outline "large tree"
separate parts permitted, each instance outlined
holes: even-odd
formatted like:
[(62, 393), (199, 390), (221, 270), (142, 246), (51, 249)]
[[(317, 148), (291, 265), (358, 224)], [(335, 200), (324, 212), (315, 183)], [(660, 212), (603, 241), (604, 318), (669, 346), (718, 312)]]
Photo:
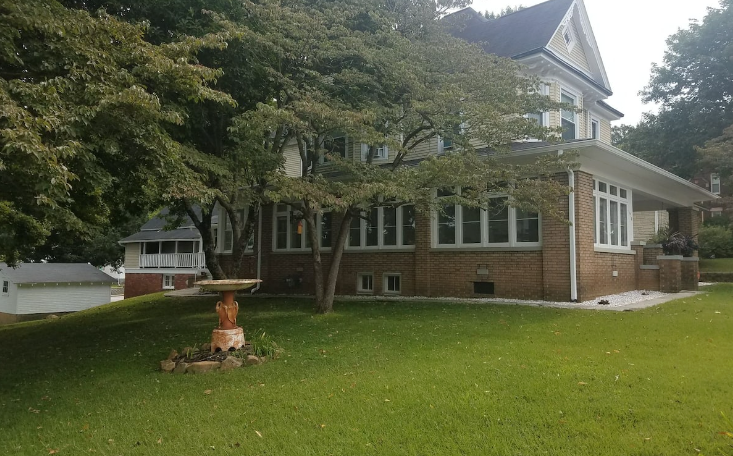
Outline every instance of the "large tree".
[[(431, 2), (393, 1), (389, 10), (379, 1), (337, 1), (312, 5), (292, 5), (287, 12), (278, 7), (266, 12), (268, 18), (287, 18), (287, 23), (279, 24), (262, 38), (277, 45), (272, 64), (274, 78), (282, 82), (274, 105), (260, 105), (259, 114), (290, 132), (302, 162), (301, 178), (281, 175), (269, 197), (297, 207), (309, 237), (313, 262), (317, 311), (331, 312), (340, 263), (352, 219), (369, 215), (370, 209), (380, 205), (414, 205), (418, 211), (441, 210), (434, 196), (435, 187), (464, 187), (474, 189), (448, 198), (469, 206), (485, 206), (493, 193), (511, 194), (513, 204), (552, 213), (557, 195), (565, 189), (552, 180), (532, 178), (559, 169), (546, 163), (538, 166), (509, 166), (494, 155), (506, 150), (512, 140), (529, 137), (545, 138), (550, 133), (522, 115), (559, 107), (538, 94), (539, 80), (520, 76), (520, 67), (510, 60), (488, 55), (479, 48), (450, 36), (440, 18), (442, 11)], [(338, 223), (328, 263), (323, 261), (317, 236), (318, 216), (328, 209)], [(456, 152), (411, 164), (415, 150), (438, 136)], [(335, 150), (345, 151), (345, 145), (336, 146), (335, 138), (349, 137), (349, 144), (367, 144), (362, 160), (353, 160), (347, 152), (343, 158)], [(374, 161), (377, 150), (385, 146), (392, 152), (389, 163)], [(473, 145), (480, 144), (487, 154), (479, 154)]]
[(123, 22), (103, 12), (89, 12), (65, 7), (56, 1), (40, 0), (15, 1), (0, 0), (0, 127), (0, 257), (11, 263), (37, 254), (35, 249), (45, 243), (51, 233), (60, 232), (79, 240), (91, 239), (109, 224), (111, 212), (117, 210), (136, 216), (155, 205), (170, 191), (176, 191), (191, 176), (189, 170), (181, 165), (180, 157), (185, 153), (184, 145), (172, 138), (167, 126), (183, 124), (186, 114), (180, 107), (182, 102), (205, 101), (226, 105), (234, 103), (230, 97), (209, 87), (221, 73), (197, 63), (193, 58), (203, 47), (221, 47), (225, 43), (215, 35), (156, 46), (143, 39), (144, 27)]
[(721, 0), (719, 8), (710, 8), (701, 23), (693, 20), (687, 29), (680, 30), (667, 40), (668, 47), (661, 65), (654, 65), (649, 85), (642, 92), (645, 100), (661, 103), (660, 114), (646, 116), (637, 126), (627, 130), (622, 147), (684, 177), (690, 177), (694, 172), (697, 158), (696, 149), (707, 141), (722, 135), (724, 129), (733, 123), (733, 26), (733, 0)]

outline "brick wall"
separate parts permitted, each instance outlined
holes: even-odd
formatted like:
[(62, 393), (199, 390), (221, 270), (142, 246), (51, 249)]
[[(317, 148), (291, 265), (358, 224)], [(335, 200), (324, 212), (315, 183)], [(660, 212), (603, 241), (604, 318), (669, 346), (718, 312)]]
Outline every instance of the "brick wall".
[(639, 272), (638, 289), (645, 290), (660, 291), (660, 269), (641, 269)]
[[(147, 294), (163, 291), (163, 274), (149, 273), (127, 273), (126, 277), (124, 293), (124, 298), (126, 299)], [(174, 274), (174, 289), (178, 290), (188, 288), (192, 286), (196, 275), (190, 274)]]
[(665, 258), (658, 259), (660, 270), (660, 291), (667, 293), (676, 293), (681, 291), (681, 274), (682, 270), (681, 263), (681, 257), (675, 256), (668, 256)]

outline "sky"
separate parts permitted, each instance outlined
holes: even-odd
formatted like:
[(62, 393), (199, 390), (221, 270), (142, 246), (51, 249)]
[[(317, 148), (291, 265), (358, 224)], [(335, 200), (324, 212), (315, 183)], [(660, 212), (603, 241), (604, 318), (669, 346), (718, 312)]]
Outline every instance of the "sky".
[[(607, 100), (610, 105), (624, 113), (625, 117), (613, 125), (628, 124), (635, 125), (641, 119), (642, 113), (649, 111), (656, 112), (657, 108), (654, 104), (643, 104), (638, 92), (646, 86), (649, 81), (653, 61), (661, 64), (666, 46), (666, 39), (680, 28), (687, 28), (691, 19), (702, 20), (707, 11), (707, 7), (719, 7), (719, 0), (584, 0), (590, 22), (614, 95)], [(528, 7), (541, 3), (544, 0), (474, 0), (472, 7), (478, 11), (493, 11), (498, 13), (503, 7), (521, 5)]]

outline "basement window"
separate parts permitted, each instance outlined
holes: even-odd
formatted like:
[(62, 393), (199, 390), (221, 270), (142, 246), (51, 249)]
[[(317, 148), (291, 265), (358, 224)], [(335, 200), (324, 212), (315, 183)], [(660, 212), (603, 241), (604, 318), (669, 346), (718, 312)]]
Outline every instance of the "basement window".
[(163, 289), (174, 289), (174, 277), (176, 276), (169, 274), (164, 274), (163, 277)]
[(474, 288), (474, 294), (489, 294), (494, 295), (494, 282), (473, 282)]
[(373, 293), (373, 273), (358, 273), (357, 276), (357, 293)]
[(384, 275), (383, 293), (388, 294), (401, 294), (401, 275), (399, 274), (389, 273)]

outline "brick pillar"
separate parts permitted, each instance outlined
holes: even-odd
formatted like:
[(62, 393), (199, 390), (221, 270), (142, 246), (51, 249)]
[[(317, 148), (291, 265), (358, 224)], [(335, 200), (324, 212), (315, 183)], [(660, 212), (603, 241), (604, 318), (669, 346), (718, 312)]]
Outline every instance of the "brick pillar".
[(415, 223), (416, 223), (414, 260), (415, 282), (415, 295), (420, 296), (431, 296), (431, 283), (430, 279), (431, 271), (431, 256), (430, 252), (431, 246), (431, 230), (430, 215), (417, 213)]
[(581, 302), (598, 296), (594, 291), (594, 285), (596, 281), (595, 268), (594, 231), (595, 222), (593, 218), (593, 175), (583, 172), (575, 172), (575, 207), (576, 219), (575, 223), (576, 237), (576, 258), (578, 269), (578, 298)]
[(691, 257), (689, 258), (683, 258), (681, 264), (681, 289), (691, 291), (697, 291), (699, 287), (699, 257)]
[(636, 284), (635, 288), (638, 290), (643, 288), (642, 286), (641, 267), (644, 263), (644, 251), (645, 241), (633, 241), (632, 244), (632, 250), (636, 253), (634, 266), (635, 270), (634, 272), (636, 279)]
[(657, 258), (660, 270), (660, 291), (667, 293), (678, 293), (682, 288), (682, 256), (666, 255), (662, 255)]
[(685, 235), (692, 236), (696, 241), (699, 233), (699, 228), (701, 224), (700, 212), (691, 207), (668, 209), (669, 217), (669, 226), (671, 232), (679, 232)]
[[(556, 301), (569, 301), (571, 295), (570, 290), (569, 225), (563, 221), (548, 216), (542, 218), (543, 284), (543, 294), (545, 300)], [(564, 196), (557, 199), (557, 206), (562, 218), (568, 219), (568, 197)], [(566, 173), (555, 174), (555, 179), (559, 182), (566, 185), (568, 181), (568, 177)], [(576, 217), (580, 218), (582, 214), (576, 208)]]

